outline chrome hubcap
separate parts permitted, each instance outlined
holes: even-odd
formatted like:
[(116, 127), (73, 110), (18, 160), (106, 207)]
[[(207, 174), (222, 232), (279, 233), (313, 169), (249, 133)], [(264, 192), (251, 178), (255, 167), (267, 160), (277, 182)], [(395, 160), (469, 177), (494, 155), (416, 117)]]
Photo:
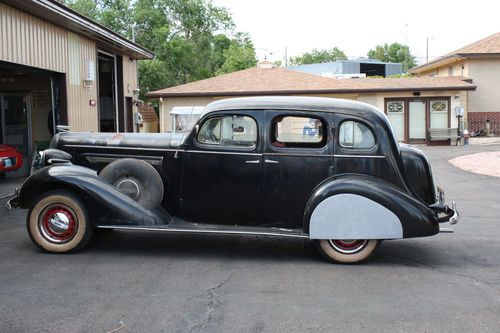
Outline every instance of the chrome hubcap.
[(115, 186), (117, 187), (119, 191), (135, 200), (139, 197), (140, 191), (138, 184), (133, 180), (129, 178), (122, 180)]
[(330, 240), (328, 241), (331, 247), (338, 252), (345, 254), (353, 254), (358, 252), (365, 248), (368, 243), (368, 240)]
[(63, 204), (53, 204), (44, 209), (39, 216), (38, 224), (40, 232), (44, 238), (53, 243), (57, 243), (59, 244), (68, 242), (74, 237), (77, 231), (78, 223), (76, 215), (71, 208)]
[(63, 213), (61, 212), (56, 212), (49, 217), (49, 228), (53, 231), (57, 233), (63, 233), (67, 231), (69, 227), (70, 221), (69, 217)]

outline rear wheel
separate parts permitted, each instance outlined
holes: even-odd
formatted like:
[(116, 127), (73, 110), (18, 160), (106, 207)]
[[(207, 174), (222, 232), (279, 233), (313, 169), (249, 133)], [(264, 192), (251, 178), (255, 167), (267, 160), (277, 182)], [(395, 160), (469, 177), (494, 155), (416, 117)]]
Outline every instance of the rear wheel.
[(45, 194), (39, 197), (34, 203), (27, 216), (27, 227), (30, 237), (35, 244), (43, 250), (48, 252), (61, 253), (75, 252), (81, 249), (87, 244), (91, 237), (93, 230), (87, 217), (85, 206), (77, 196), (70, 192), (62, 190), (56, 190)]
[(323, 257), (328, 260), (337, 263), (359, 263), (367, 260), (373, 255), (380, 245), (381, 240), (316, 240), (315, 243), (318, 250)]

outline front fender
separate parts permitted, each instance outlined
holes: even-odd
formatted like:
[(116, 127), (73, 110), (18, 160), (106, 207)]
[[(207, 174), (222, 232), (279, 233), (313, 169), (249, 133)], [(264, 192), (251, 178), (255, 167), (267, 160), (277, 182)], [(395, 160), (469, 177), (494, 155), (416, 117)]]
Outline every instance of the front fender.
[(92, 224), (96, 226), (117, 225), (156, 225), (168, 223), (168, 215), (162, 210), (149, 210), (144, 208), (131, 198), (120, 192), (114, 187), (102, 181), (95, 171), (87, 168), (70, 164), (61, 164), (46, 167), (37, 171), (26, 180), (19, 191), (19, 205), (23, 208), (30, 208), (39, 196), (48, 191), (62, 189), (70, 191), (81, 197), (85, 203), (88, 213), (91, 217)]
[(420, 237), (434, 235), (440, 231), (435, 213), (424, 204), (388, 182), (369, 176), (357, 174), (349, 174), (333, 178), (322, 183), (313, 193), (306, 206), (304, 216), (304, 232), (314, 239), (390, 239)]

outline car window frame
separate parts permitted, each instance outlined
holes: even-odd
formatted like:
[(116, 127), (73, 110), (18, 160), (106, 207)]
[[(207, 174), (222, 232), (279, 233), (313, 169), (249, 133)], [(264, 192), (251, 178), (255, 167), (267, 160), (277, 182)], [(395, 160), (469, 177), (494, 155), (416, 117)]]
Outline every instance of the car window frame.
[[(336, 129), (335, 141), (337, 141), (339, 148), (344, 152), (352, 152), (354, 153), (359, 152), (368, 153), (377, 151), (379, 145), (379, 141), (375, 130), (372, 125), (362, 119), (354, 117), (346, 116), (341, 119), (337, 122)], [(348, 121), (352, 121), (357, 122), (362, 124), (368, 128), (372, 134), (374, 139), (374, 144), (372, 147), (366, 148), (353, 147), (345, 146), (341, 144), (340, 135), (340, 128), (344, 122)]]
[[(223, 112), (221, 113), (215, 113), (206, 117), (207, 118), (201, 120), (198, 124), (199, 128), (196, 134), (192, 140), (193, 144), (198, 148), (217, 151), (216, 150), (224, 151), (225, 150), (230, 150), (246, 152), (250, 152), (254, 151), (258, 149), (261, 138), (260, 137), (260, 129), (259, 122), (256, 117), (248, 113), (230, 112)], [(211, 119), (216, 118), (223, 118), (226, 116), (238, 116), (247, 117), (251, 118), (254, 122), (256, 126), (257, 133), (256, 134), (256, 141), (253, 145), (248, 147), (236, 146), (224, 146), (220, 144), (213, 144), (200, 142), (198, 139), (198, 136), (204, 124)]]
[[(303, 151), (312, 151), (321, 152), (329, 148), (330, 129), (333, 128), (327, 118), (323, 116), (316, 113), (312, 113), (306, 110), (287, 110), (281, 113), (278, 113), (271, 118), (266, 124), (267, 128), (267, 146), (273, 150), (278, 152), (298, 150)], [(323, 132), (324, 136), (320, 142), (324, 142), (323, 146), (317, 147), (299, 147), (295, 146), (291, 147), (278, 147), (273, 145), (272, 142), (273, 135), (272, 130), (274, 120), (279, 117), (283, 117), (312, 118), (318, 119), (322, 122)], [(271, 112), (281, 111), (283, 110), (274, 110), (270, 109)]]

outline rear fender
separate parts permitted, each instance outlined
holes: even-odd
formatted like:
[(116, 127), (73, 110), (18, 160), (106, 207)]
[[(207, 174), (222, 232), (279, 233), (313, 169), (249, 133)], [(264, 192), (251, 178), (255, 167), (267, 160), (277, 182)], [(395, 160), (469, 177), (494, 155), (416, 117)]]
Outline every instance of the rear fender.
[(60, 189), (68, 190), (81, 197), (86, 205), (87, 211), (91, 216), (91, 220), (94, 226), (117, 225), (158, 225), (168, 223), (169, 217), (162, 209), (156, 210), (149, 210), (144, 208), (131, 198), (120, 192), (114, 187), (104, 182), (93, 170), (83, 167), (70, 164), (56, 165), (46, 167), (36, 172), (25, 181), (19, 192), (19, 203), (21, 208), (30, 208), (38, 197), (48, 191)]
[(392, 239), (418, 237), (434, 235), (439, 232), (439, 228), (435, 213), (429, 208), (400, 189), (391, 184), (374, 177), (357, 174), (335, 177), (322, 183), (314, 192), (306, 205), (304, 217), (304, 232), (308, 234), (311, 239)]

